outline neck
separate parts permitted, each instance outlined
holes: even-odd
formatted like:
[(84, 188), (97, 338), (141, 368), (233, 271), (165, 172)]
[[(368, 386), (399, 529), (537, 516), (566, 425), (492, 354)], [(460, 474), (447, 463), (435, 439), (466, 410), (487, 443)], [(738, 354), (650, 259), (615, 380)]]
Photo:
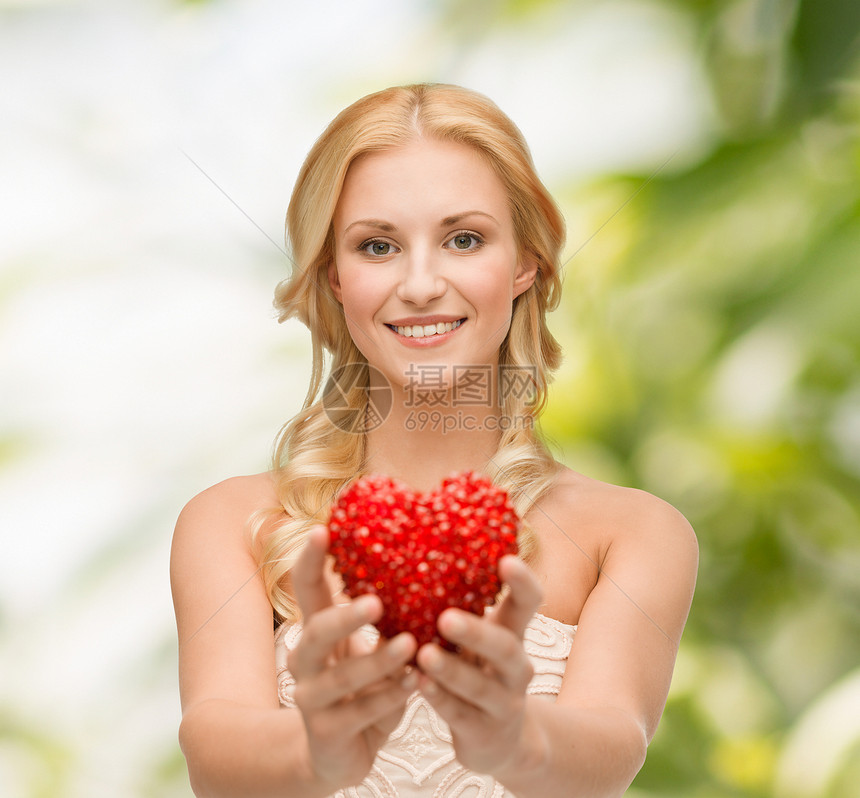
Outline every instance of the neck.
[(397, 396), (385, 421), (367, 433), (367, 471), (373, 473), (386, 473), (397, 477), (416, 489), (426, 490), (436, 486), (450, 473), (468, 470), (486, 472), (500, 440), (498, 407), (464, 405), (450, 400), (450, 394), (443, 393), (432, 396), (410, 395)]

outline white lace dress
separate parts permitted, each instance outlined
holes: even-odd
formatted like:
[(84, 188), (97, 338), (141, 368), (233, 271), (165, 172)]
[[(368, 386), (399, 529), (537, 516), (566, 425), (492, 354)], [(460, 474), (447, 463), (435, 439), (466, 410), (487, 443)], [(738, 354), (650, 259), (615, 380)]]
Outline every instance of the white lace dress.
[[(372, 770), (362, 784), (337, 792), (333, 798), (404, 798), (415, 796), (438, 798), (501, 798), (512, 795), (492, 778), (466, 769), (456, 761), (448, 727), (417, 691), (409, 699), (401, 721), (378, 754)], [(525, 631), (525, 649), (534, 667), (534, 676), (529, 685), (527, 692), (554, 701), (558, 694), (576, 628), (542, 615), (535, 615)], [(293, 694), (295, 682), (286, 665), (288, 651), (295, 646), (301, 635), (301, 624), (281, 626), (276, 633), (276, 656), (280, 704), (286, 708), (295, 709)], [(369, 633), (377, 634), (370, 626)]]

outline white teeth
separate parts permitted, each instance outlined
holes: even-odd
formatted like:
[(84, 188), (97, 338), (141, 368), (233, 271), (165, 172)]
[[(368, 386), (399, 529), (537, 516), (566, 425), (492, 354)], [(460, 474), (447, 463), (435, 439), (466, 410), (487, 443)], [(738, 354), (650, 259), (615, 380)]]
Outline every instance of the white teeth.
[(395, 331), (405, 337), (427, 337), (448, 332), (459, 327), (462, 323), (462, 319), (455, 322), (439, 322), (433, 325), (394, 326)]

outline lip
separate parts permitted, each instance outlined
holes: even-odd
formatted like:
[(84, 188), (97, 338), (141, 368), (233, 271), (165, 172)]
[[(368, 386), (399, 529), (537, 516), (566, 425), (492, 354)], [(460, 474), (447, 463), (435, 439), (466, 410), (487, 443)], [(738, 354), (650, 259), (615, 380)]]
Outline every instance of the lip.
[(427, 326), (439, 323), (453, 323), (464, 319), (466, 317), (450, 315), (436, 315), (404, 317), (386, 322), (390, 326), (404, 326), (425, 325)]
[(410, 337), (402, 335), (395, 329), (393, 324), (386, 324), (402, 345), (413, 348), (424, 348), (436, 346), (443, 344), (467, 324), (467, 319), (463, 317), (453, 317), (434, 316), (430, 317), (408, 317), (416, 320), (411, 322), (398, 320), (397, 326), (411, 326), (421, 324), (432, 325), (430, 324), (462, 321), (459, 325), (450, 331), (425, 337)]

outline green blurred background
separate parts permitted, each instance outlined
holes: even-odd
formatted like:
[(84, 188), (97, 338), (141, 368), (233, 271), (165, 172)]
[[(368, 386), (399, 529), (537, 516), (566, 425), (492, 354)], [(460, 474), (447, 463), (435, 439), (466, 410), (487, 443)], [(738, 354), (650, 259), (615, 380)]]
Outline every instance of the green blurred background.
[(365, 93), (395, 83), (432, 79), (460, 83), (487, 93), (520, 124), (569, 223), (564, 302), (552, 321), (567, 353), (542, 428), (561, 459), (585, 474), (654, 492), (681, 508), (700, 535), (701, 563), (698, 588), (662, 725), (629, 795), (639, 798), (857, 798), (860, 794), (860, 158), (860, 6), (855, 0), (636, 0), (385, 2), (2, 2), (0, 6), (0, 522), (6, 553), (0, 568), (0, 795), (20, 796), (191, 796), (175, 737), (179, 718), (173, 625), (166, 573), (172, 523), (185, 500), (206, 485), (236, 473), (264, 470), (275, 431), (299, 407), (308, 369), (307, 337), (300, 327), (274, 323), (270, 291), (288, 268), (281, 248), (283, 213), (298, 166), (313, 140), (338, 109)]

